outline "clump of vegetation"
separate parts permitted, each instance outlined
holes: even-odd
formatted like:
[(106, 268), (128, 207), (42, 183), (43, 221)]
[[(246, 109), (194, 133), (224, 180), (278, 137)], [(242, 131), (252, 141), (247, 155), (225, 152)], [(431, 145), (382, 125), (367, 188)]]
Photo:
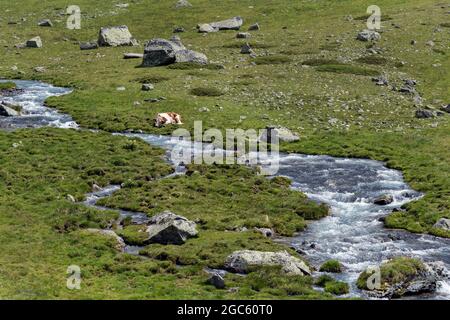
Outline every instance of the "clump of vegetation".
[(386, 58), (372, 55), (370, 56), (363, 57), (356, 59), (357, 62), (366, 64), (377, 65), (383, 65), (387, 64), (388, 60)]
[(191, 90), (191, 94), (198, 96), (203, 96), (216, 97), (221, 96), (224, 94), (220, 89), (208, 87), (199, 87)]
[(224, 66), (220, 64), (212, 64), (214, 63), (206, 64), (202, 64), (190, 62), (185, 62), (181, 63), (178, 63), (170, 65), (167, 67), (168, 69), (183, 70), (193, 70), (198, 69), (215, 70), (219, 70), (224, 69)]
[(339, 273), (342, 272), (342, 267), (340, 262), (336, 260), (329, 260), (322, 264), (321, 268), (320, 266), (320, 271), (323, 272)]
[(305, 220), (320, 219), (328, 214), (328, 206), (308, 200), (306, 196), (287, 187), (291, 183), (288, 179), (278, 178), (273, 181), (257, 175), (257, 170), (240, 166), (218, 165), (188, 165), (186, 176), (182, 176), (156, 181), (145, 182), (139, 186), (135, 185), (130, 188), (124, 188), (114, 193), (112, 197), (102, 200), (98, 203), (109, 207), (141, 212), (153, 215), (168, 210), (184, 216), (193, 221), (200, 221), (204, 230), (232, 230), (236, 228), (245, 227), (249, 228), (258, 227), (272, 228), (279, 234), (288, 236), (304, 229), (306, 225)]
[(311, 59), (303, 61), (302, 64), (305, 65), (312, 66), (331, 65), (337, 65), (344, 64), (336, 60), (331, 59), (327, 59), (315, 58), (316, 59)]
[(122, 237), (126, 243), (131, 245), (142, 246), (147, 237), (147, 235), (145, 231), (146, 227), (141, 225), (127, 225), (129, 226), (125, 226), (122, 230), (117, 231), (118, 235)]
[(16, 89), (16, 84), (13, 82), (10, 81), (6, 82), (0, 82), (0, 91), (5, 90), (12, 90)]
[(272, 56), (268, 56), (258, 57), (254, 59), (254, 62), (258, 65), (272, 65), (290, 63), (292, 60), (292, 58), (286, 56), (278, 55), (274, 55)]
[(380, 72), (376, 70), (366, 68), (357, 66), (347, 65), (342, 64), (340, 65), (322, 65), (316, 68), (317, 71), (324, 72), (330, 72), (340, 74), (350, 74), (366, 76), (379, 76)]
[[(423, 262), (417, 259), (410, 258), (406, 257), (397, 257), (384, 263), (380, 266), (381, 276), (381, 285), (392, 285), (401, 282), (406, 281), (417, 275), (425, 269)], [(358, 288), (367, 290), (367, 282), (368, 278), (373, 275), (364, 270), (360, 275), (357, 281)]]
[(347, 283), (339, 281), (330, 281), (325, 284), (325, 289), (324, 287), (325, 292), (327, 292), (336, 295), (341, 295), (348, 294), (349, 292), (349, 286)]
[(137, 78), (136, 78), (132, 81), (137, 82), (143, 84), (149, 84), (147, 83), (153, 84), (160, 83), (165, 81), (169, 81), (170, 79), (169, 77), (158, 75), (149, 75)]
[(315, 280), (314, 284), (320, 287), (325, 287), (326, 283), (333, 281), (335, 279), (328, 275), (321, 275), (320, 277)]

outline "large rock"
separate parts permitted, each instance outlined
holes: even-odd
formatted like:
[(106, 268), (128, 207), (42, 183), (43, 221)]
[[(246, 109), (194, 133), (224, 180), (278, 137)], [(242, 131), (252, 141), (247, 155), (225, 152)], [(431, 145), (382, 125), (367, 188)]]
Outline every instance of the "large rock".
[(239, 17), (233, 17), (233, 18), (221, 21), (209, 23), (214, 29), (223, 30), (239, 30), (243, 24), (243, 20), (242, 18), (238, 16)]
[(438, 220), (433, 227), (438, 229), (447, 230), (445, 231), (450, 231), (450, 219), (444, 218), (442, 218)]
[(387, 195), (382, 195), (374, 200), (374, 204), (379, 205), (387, 205), (391, 204), (394, 200), (393, 196), (391, 195), (389, 195), (385, 194)]
[(364, 41), (377, 41), (381, 39), (381, 35), (377, 32), (372, 30), (364, 30), (360, 32), (359, 32), (357, 36), (357, 40)]
[(114, 46), (112, 47), (121, 46), (133, 46), (138, 45), (137, 40), (133, 38), (127, 26), (123, 25), (124, 26), (106, 27), (100, 29), (98, 43), (101, 46)]
[(275, 135), (277, 135), (280, 142), (293, 142), (298, 141), (301, 139), (300, 138), (287, 128), (283, 127), (268, 126), (264, 131), (260, 137), (260, 141), (268, 142), (268, 140), (273, 139), (274, 139)]
[(180, 50), (175, 53), (175, 55), (176, 63), (189, 62), (191, 62), (201, 64), (208, 64), (208, 59), (205, 54), (190, 50)]
[(145, 244), (155, 243), (180, 245), (185, 243), (188, 238), (196, 237), (198, 233), (196, 229), (196, 225), (194, 222), (190, 221), (184, 217), (180, 216), (168, 211), (166, 211), (151, 218), (149, 222), (150, 224), (146, 230), (148, 237), (144, 241)]
[(126, 245), (123, 239), (116, 234), (113, 230), (107, 230), (97, 229), (89, 228), (91, 229), (86, 229), (86, 232), (94, 234), (97, 234), (113, 238), (116, 242), (115, 246), (113, 247), (119, 251), (124, 251)]
[(197, 27), (199, 33), (210, 33), (219, 31), (219, 30), (214, 28), (209, 24), (199, 24)]
[(31, 39), (26, 42), (26, 47), (31, 48), (42, 48), (42, 41), (40, 37), (38, 36)]
[(418, 109), (420, 110), (416, 110), (415, 115), (416, 118), (421, 119), (433, 118), (435, 117), (435, 113), (431, 110), (425, 109)]
[(194, 51), (186, 49), (179, 38), (172, 38), (171, 40), (161, 39), (154, 39), (148, 42), (145, 48), (143, 62), (142, 66), (149, 67), (167, 65), (175, 63), (190, 62), (202, 64), (208, 64), (208, 59), (204, 54)]
[(248, 272), (250, 267), (261, 266), (280, 266), (285, 273), (291, 275), (310, 275), (311, 272), (308, 266), (300, 259), (292, 256), (287, 251), (275, 252), (264, 252), (258, 251), (245, 250), (241, 251), (237, 251), (227, 257), (225, 264), (225, 268), (233, 272), (242, 273)]
[(20, 114), (19, 112), (10, 106), (5, 103), (1, 102), (3, 103), (0, 103), (0, 116), (6, 117), (19, 116)]

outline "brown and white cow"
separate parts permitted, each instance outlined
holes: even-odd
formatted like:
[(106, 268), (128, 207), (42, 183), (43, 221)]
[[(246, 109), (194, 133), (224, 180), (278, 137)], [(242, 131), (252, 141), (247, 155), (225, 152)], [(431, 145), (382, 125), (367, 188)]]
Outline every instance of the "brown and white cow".
[(171, 112), (167, 112), (169, 113), (161, 113), (156, 116), (155, 121), (155, 127), (161, 127), (168, 124), (175, 124), (179, 125), (183, 124), (181, 120), (181, 116), (179, 114)]

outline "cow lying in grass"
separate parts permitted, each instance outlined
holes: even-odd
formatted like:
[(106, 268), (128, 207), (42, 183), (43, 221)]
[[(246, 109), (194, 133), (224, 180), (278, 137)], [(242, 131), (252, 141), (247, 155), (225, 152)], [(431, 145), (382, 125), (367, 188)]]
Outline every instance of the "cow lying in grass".
[(179, 125), (183, 124), (181, 120), (181, 116), (179, 114), (171, 112), (167, 112), (169, 113), (162, 113), (158, 114), (155, 120), (155, 127), (159, 128), (168, 124), (175, 124)]

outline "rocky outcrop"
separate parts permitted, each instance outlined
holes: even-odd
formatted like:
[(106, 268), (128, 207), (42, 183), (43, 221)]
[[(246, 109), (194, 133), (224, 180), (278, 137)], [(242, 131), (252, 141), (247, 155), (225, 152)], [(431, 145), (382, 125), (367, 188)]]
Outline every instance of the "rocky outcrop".
[(377, 41), (381, 39), (381, 35), (377, 32), (372, 30), (364, 30), (360, 32), (359, 32), (357, 36), (357, 40), (368, 42), (366, 41)]
[(445, 218), (441, 218), (435, 223), (433, 227), (438, 229), (447, 230), (445, 231), (450, 231), (450, 219)]
[(273, 140), (277, 135), (280, 142), (293, 142), (298, 141), (301, 139), (300, 138), (287, 128), (283, 127), (268, 126), (264, 131), (260, 137), (260, 141), (269, 142), (267, 141)]
[(114, 47), (119, 46), (134, 46), (138, 45), (137, 40), (133, 38), (127, 26), (124, 25), (122, 26), (107, 27), (101, 28), (99, 33), (98, 44), (100, 46), (110, 46)]
[(155, 243), (180, 245), (185, 243), (187, 239), (197, 236), (196, 224), (194, 222), (190, 221), (184, 217), (177, 215), (169, 211), (167, 211), (150, 218), (149, 225), (145, 231), (148, 235), (144, 242), (146, 244)]
[(151, 67), (160, 66), (183, 62), (190, 62), (204, 64), (208, 64), (208, 59), (204, 54), (187, 49), (178, 38), (169, 40), (163, 39), (154, 39), (148, 42), (145, 47), (142, 67)]
[(289, 275), (310, 275), (311, 272), (308, 266), (300, 259), (292, 256), (287, 251), (275, 252), (264, 252), (258, 251), (245, 250), (241, 251), (237, 251), (227, 257), (225, 264), (226, 269), (232, 272), (243, 273), (247, 273), (250, 267), (265, 266), (280, 266), (283, 271)]
[(126, 247), (124, 240), (120, 237), (113, 231), (111, 230), (94, 229), (90, 228), (92, 229), (86, 229), (86, 232), (94, 234), (97, 234), (110, 237), (114, 239), (116, 242), (114, 248), (119, 251), (124, 251), (125, 245)]

